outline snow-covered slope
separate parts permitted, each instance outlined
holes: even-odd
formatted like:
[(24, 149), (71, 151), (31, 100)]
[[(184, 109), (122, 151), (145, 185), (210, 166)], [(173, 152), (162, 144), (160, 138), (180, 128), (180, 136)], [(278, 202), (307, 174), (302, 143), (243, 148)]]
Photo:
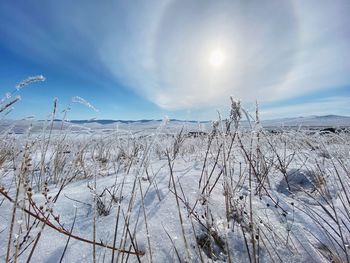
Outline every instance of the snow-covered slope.
[[(91, 132), (99, 130), (109, 132), (107, 131), (115, 130), (127, 132), (135, 132), (156, 130), (159, 125), (161, 124), (162, 120), (139, 120), (134, 121), (114, 120), (86, 120), (64, 121), (56, 120), (53, 124), (53, 130), (60, 131), (62, 128), (77, 132)], [(267, 128), (274, 127), (327, 127), (350, 127), (350, 117), (333, 115), (328, 115), (326, 116), (311, 116), (307, 117), (285, 118), (269, 120), (262, 120), (262, 125)], [(8, 130), (15, 133), (20, 134), (25, 133), (30, 126), (31, 132), (40, 132), (46, 129), (50, 128), (50, 121), (22, 120), (0, 120), (0, 131)], [(206, 131), (211, 129), (211, 121), (187, 121), (172, 119), (167, 122), (166, 129), (170, 131), (174, 129), (184, 127), (190, 130), (202, 130)], [(242, 126), (248, 127), (248, 123), (244, 118), (241, 122)]]
[(328, 115), (324, 116), (310, 116), (306, 117), (286, 118), (270, 120), (263, 120), (262, 122), (263, 126), (267, 127), (286, 126), (293, 126), (316, 127), (350, 127), (350, 117), (333, 115)]

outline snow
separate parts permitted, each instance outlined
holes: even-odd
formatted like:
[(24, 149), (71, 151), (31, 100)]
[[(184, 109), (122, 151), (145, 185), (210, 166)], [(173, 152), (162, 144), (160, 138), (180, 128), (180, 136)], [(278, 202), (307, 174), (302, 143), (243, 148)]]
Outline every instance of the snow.
[[(260, 262), (325, 262), (338, 255), (345, 263), (350, 249), (342, 247), (349, 243), (350, 233), (348, 229), (350, 205), (346, 200), (349, 188), (350, 145), (348, 133), (330, 134), (309, 133), (304, 130), (287, 130), (283, 133), (273, 134), (265, 130), (232, 129), (228, 136), (222, 131), (211, 137), (210, 124), (202, 125), (179, 122), (164, 124), (159, 122), (103, 125), (99, 124), (67, 125), (62, 131), (58, 122), (50, 138), (48, 129), (43, 131), (43, 123), (35, 123), (29, 132), (27, 120), (13, 125), (24, 134), (3, 133), (1, 146), (11, 147), (14, 158), (9, 158), (1, 165), (0, 184), (13, 200), (16, 195), (16, 183), (20, 176), (26, 148), (30, 157), (26, 178), (32, 189), (32, 198), (38, 208), (42, 205), (45, 217), (52, 208), (49, 220), (54, 226), (70, 231), (74, 221), (72, 235), (93, 241), (94, 216), (96, 220), (96, 241), (113, 247), (116, 221), (119, 220), (115, 247), (135, 251), (135, 247), (146, 254), (139, 256), (115, 253), (114, 260), (136, 262), (177, 262), (179, 256), (181, 261), (196, 262), (215, 260), (219, 262), (247, 262), (254, 255), (253, 246)], [(59, 262), (67, 242), (68, 236), (37, 220), (29, 232), (28, 227), (35, 219), (17, 208), (11, 247), (11, 257), (16, 251), (16, 239), (20, 244), (18, 262), (25, 262), (39, 233), (40, 237), (32, 257), (32, 262)], [(5, 261), (13, 206), (12, 202), (0, 196), (0, 259)], [(93, 245), (71, 237), (62, 262), (93, 262)], [(112, 253), (110, 248), (96, 246), (96, 262), (111, 261)], [(28, 198), (22, 199), (20, 205), (30, 207)], [(189, 136), (189, 131), (204, 131), (197, 136)], [(23, 242), (27, 232), (31, 236)], [(46, 193), (44, 181), (48, 181)], [(208, 153), (208, 142), (212, 139)], [(175, 152), (177, 142), (179, 151)], [(47, 150), (43, 156), (46, 144)]]

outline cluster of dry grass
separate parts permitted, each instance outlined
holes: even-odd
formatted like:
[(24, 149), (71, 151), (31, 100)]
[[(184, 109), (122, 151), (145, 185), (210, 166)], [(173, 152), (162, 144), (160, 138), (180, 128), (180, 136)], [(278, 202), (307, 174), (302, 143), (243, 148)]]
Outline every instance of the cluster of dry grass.
[[(310, 260), (329, 262), (349, 262), (350, 214), (350, 189), (349, 133), (329, 134), (310, 133), (306, 130), (291, 130), (273, 134), (263, 129), (259, 122), (258, 109), (254, 117), (243, 110), (238, 102), (232, 101), (230, 117), (214, 122), (211, 129), (193, 137), (184, 126), (172, 131), (163, 130), (167, 122), (162, 123), (156, 131), (140, 136), (133, 134), (121, 136), (117, 130), (106, 134), (93, 134), (89, 136), (71, 136), (69, 128), (63, 120), (61, 130), (53, 132), (57, 106), (55, 101), (51, 119), (44, 123), (41, 133), (32, 134), (29, 128), (25, 135), (2, 134), (0, 145), (0, 208), (5, 216), (5, 229), (0, 229), (1, 240), (7, 240), (1, 255), (6, 262), (29, 261), (39, 252), (38, 247), (47, 227), (67, 237), (65, 247), (58, 259), (64, 260), (72, 239), (91, 245), (92, 261), (126, 262), (131, 260), (155, 262), (160, 261), (154, 241), (159, 233), (152, 232), (152, 223), (146, 203), (147, 196), (152, 189), (156, 194), (158, 203), (165, 202), (164, 192), (169, 192), (176, 216), (173, 221), (180, 231), (181, 240), (175, 240), (165, 226), (161, 227), (168, 239), (175, 261), (188, 262), (226, 261), (275, 262)], [(73, 200), (91, 208), (91, 236), (74, 235), (77, 213), (71, 222), (61, 222), (60, 215), (54, 209), (66, 187), (82, 180), (88, 183), (91, 199), (89, 203)], [(111, 238), (104, 240), (98, 239), (97, 226), (99, 219), (112, 215), (114, 219)], [(193, 172), (184, 185), (177, 168), (184, 163), (200, 164), (200, 169)], [(98, 179), (106, 177), (115, 178), (115, 183), (101, 190), (98, 186)], [(141, 246), (137, 228), (142, 223), (145, 233), (145, 245)], [(250, 128), (239, 127), (242, 115), (250, 120)], [(161, 176), (166, 178), (166, 184), (160, 181)], [(125, 188), (126, 179), (132, 187)], [(57, 190), (51, 195), (52, 188)], [(194, 189), (194, 193), (185, 189)]]

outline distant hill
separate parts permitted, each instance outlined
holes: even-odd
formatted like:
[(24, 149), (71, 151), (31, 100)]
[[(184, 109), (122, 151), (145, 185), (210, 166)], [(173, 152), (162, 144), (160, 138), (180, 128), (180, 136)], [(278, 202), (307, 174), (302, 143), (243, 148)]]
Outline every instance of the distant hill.
[[(127, 124), (132, 123), (145, 123), (155, 122), (159, 122), (163, 121), (159, 119), (155, 120), (151, 119), (131, 120), (121, 120), (103, 119), (99, 119), (101, 120), (95, 119), (97, 120), (71, 120), (68, 122), (76, 124), (98, 123), (104, 125), (108, 124), (119, 123)], [(196, 123), (200, 122), (201, 123), (205, 123), (209, 121), (196, 121), (192, 120), (188, 121), (173, 119), (168, 120), (171, 122), (185, 122)]]
[[(110, 119), (90, 120), (76, 120), (64, 121), (56, 119), (53, 125), (53, 130), (61, 130), (59, 129), (70, 127), (71, 130), (79, 132), (79, 131), (108, 130), (114, 130), (118, 126), (118, 131), (141, 130), (154, 130), (159, 126), (162, 120), (151, 120), (146, 119), (142, 120), (114, 120)], [(302, 127), (306, 128), (319, 127), (350, 127), (350, 117), (334, 115), (326, 115), (324, 116), (313, 116), (289, 118), (284, 118), (269, 120), (265, 120), (261, 121), (263, 127), (267, 128), (282, 127), (289, 128)], [(0, 132), (6, 130), (20, 134), (25, 133), (28, 129), (29, 126), (33, 132), (40, 132), (47, 123), (43, 120), (36, 121), (36, 120), (31, 119), (29, 120), (0, 120)], [(194, 121), (196, 120), (187, 121), (175, 119), (171, 119), (166, 127), (170, 130), (174, 128), (178, 128), (184, 125), (188, 129), (192, 130), (205, 129), (211, 129), (211, 121)], [(249, 126), (247, 121), (243, 118), (241, 124), (244, 128)]]
[(301, 126), (312, 127), (319, 126), (324, 127), (322, 126), (343, 127), (350, 127), (350, 117), (345, 116), (331, 115), (327, 115), (323, 116), (310, 116), (302, 117), (288, 118), (284, 118), (269, 120), (263, 120), (261, 124), (265, 127), (282, 126)]
[[(261, 120), (262, 125), (267, 127), (276, 126), (338, 126), (350, 126), (350, 117), (345, 116), (331, 115), (327, 115), (323, 116), (311, 116), (301, 117), (283, 118), (268, 120)], [(163, 120), (142, 119), (144, 120), (122, 120), (103, 119), (99, 120), (72, 120), (68, 122), (75, 124), (92, 124), (92, 123), (104, 125), (120, 123), (121, 124), (143, 124), (159, 122)], [(210, 121), (204, 121), (186, 120), (170, 119), (170, 122), (185, 123), (200, 123), (204, 124), (212, 122)], [(244, 126), (249, 124), (247, 122), (243, 117), (242, 122)]]

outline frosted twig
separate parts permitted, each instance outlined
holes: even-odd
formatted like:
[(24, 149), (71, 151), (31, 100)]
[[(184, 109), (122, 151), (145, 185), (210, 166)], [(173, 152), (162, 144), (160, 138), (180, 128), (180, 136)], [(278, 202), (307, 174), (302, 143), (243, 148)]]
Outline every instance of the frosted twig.
[(19, 83), (16, 87), (17, 90), (19, 90), (28, 85), (32, 83), (41, 81), (45, 81), (45, 77), (42, 75), (38, 75), (36, 76), (28, 77), (28, 78)]
[(75, 96), (72, 98), (72, 102), (77, 103), (79, 103), (86, 106), (91, 109), (95, 111), (95, 112), (99, 112), (99, 110), (97, 109), (90, 103), (81, 97), (77, 96)]
[(22, 97), (18, 96), (16, 98), (4, 105), (0, 108), (0, 113), (4, 111), (10, 107), (18, 101), (22, 99), (20, 98)]

